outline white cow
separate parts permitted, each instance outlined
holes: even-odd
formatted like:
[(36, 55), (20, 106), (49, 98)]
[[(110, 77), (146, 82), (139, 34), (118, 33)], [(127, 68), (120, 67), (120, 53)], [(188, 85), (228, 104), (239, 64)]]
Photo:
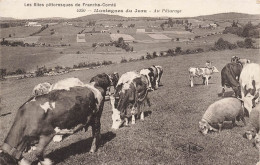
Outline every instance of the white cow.
[(241, 89), (241, 93), (242, 101), (244, 102), (244, 106), (248, 111), (249, 113), (249, 115), (252, 110), (252, 107), (255, 106), (255, 102), (258, 102), (259, 100), (260, 82), (260, 65), (255, 63), (252, 63), (245, 65), (240, 75), (240, 79), (239, 81)]
[(217, 73), (219, 72), (215, 66), (210, 67), (212, 68), (200, 68), (190, 67), (189, 70), (189, 75), (191, 86), (192, 88), (194, 85), (194, 77), (202, 77), (203, 79), (203, 84), (208, 85), (208, 81), (211, 77), (213, 73)]

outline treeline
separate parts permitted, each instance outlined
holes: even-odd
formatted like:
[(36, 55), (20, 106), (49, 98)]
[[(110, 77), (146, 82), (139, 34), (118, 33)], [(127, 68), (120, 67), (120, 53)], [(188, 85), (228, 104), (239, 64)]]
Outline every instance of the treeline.
[(93, 42), (92, 47), (96, 48), (98, 46), (102, 47), (107, 46), (113, 46), (121, 48), (128, 52), (131, 51), (132, 53), (134, 49), (132, 45), (131, 47), (128, 42), (127, 44), (121, 36), (117, 41), (115, 41), (107, 43), (94, 43)]
[(235, 49), (239, 47), (240, 48), (257, 48), (253, 45), (254, 41), (250, 38), (247, 38), (243, 41), (238, 41), (235, 43), (231, 43), (227, 41), (226, 42), (223, 38), (219, 38), (217, 42), (215, 42), (214, 47), (210, 49), (215, 51), (218, 50), (222, 50), (231, 49), (229, 50)]
[(44, 30), (48, 28), (48, 24), (47, 24), (43, 26), (42, 25), (41, 29), (29, 35), (32, 36), (36, 35), (40, 33)]
[(14, 27), (21, 26), (25, 26), (25, 22), (19, 22), (21, 23), (17, 22), (3, 22), (5, 23), (0, 23), (0, 28), (5, 28)]
[(260, 36), (259, 30), (260, 26), (260, 24), (256, 25), (254, 25), (250, 22), (249, 22), (245, 25), (241, 27), (238, 26), (238, 22), (233, 22), (232, 26), (230, 27), (226, 27), (224, 31), (223, 30), (223, 34), (225, 34), (229, 33), (237, 35), (241, 37), (246, 37), (259, 38)]

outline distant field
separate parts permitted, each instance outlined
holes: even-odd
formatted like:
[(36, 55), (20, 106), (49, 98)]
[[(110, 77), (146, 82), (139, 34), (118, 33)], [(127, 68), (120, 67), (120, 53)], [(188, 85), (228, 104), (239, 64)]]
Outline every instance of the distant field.
[[(198, 123), (208, 106), (215, 101), (221, 99), (218, 95), (221, 91), (220, 78), (220, 73), (215, 73), (209, 82), (209, 86), (204, 86), (201, 79), (195, 79), (195, 86), (190, 89), (188, 75), (188, 68), (191, 66), (204, 66), (206, 60), (211, 60), (216, 67), (221, 70), (225, 64), (229, 62), (231, 57), (235, 55), (243, 58), (247, 58), (254, 62), (260, 63), (259, 50), (253, 49), (238, 49), (234, 50), (211, 52), (189, 55), (182, 55), (174, 57), (165, 57), (141, 61), (122, 64), (117, 64), (92, 70), (75, 71), (64, 75), (49, 77), (45, 77), (17, 80), (10, 79), (0, 82), (1, 94), (1, 109), (0, 114), (5, 114), (11, 111), (11, 115), (1, 116), (0, 125), (0, 144), (2, 143), (14, 119), (17, 109), (21, 105), (30, 97), (33, 87), (37, 84), (43, 82), (49, 82), (53, 83), (65, 78), (72, 77), (77, 77), (85, 83), (89, 82), (92, 77), (99, 73), (110, 73), (117, 71), (120, 75), (128, 71), (135, 70), (139, 70), (154, 65), (160, 65), (165, 69), (161, 81), (162, 85), (158, 90), (148, 93), (153, 106), (144, 108), (147, 114), (143, 123), (138, 119), (136, 124), (129, 127), (123, 127), (116, 131), (111, 130), (112, 119), (111, 118), (112, 113), (110, 103), (106, 101), (101, 120), (101, 134), (102, 132), (101, 144), (96, 153), (92, 154), (89, 153), (91, 142), (91, 128), (86, 132), (82, 131), (65, 139), (62, 143), (55, 143), (51, 142), (46, 151), (47, 157), (51, 158), (57, 165), (82, 164), (107, 164), (111, 165), (154, 164), (183, 164), (208, 165), (217, 164), (221, 165), (232, 164), (242, 165), (251, 164), (255, 164), (258, 160), (258, 153), (257, 149), (253, 147), (252, 143), (242, 137), (244, 130), (242, 122), (237, 122), (238, 126), (232, 128), (229, 122), (225, 123), (222, 133), (211, 133), (205, 136), (198, 132)], [(203, 148), (203, 150), (194, 154), (188, 154), (175, 149), (179, 146), (188, 144), (193, 143)], [(232, 91), (229, 88), (227, 92)]]
[(18, 26), (18, 27), (2, 28), (1, 29), (0, 37), (3, 38), (8, 38), (10, 34), (13, 37), (26, 37), (35, 32), (41, 29), (41, 27), (32, 27)]

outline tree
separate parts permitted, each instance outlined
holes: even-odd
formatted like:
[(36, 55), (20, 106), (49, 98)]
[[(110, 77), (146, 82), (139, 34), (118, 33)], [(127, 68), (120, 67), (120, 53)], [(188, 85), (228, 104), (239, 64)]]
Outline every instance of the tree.
[(176, 47), (175, 52), (177, 53), (175, 54), (180, 54), (182, 52), (181, 47)]
[(253, 48), (253, 40), (250, 38), (246, 38), (244, 42), (245, 42), (245, 47), (248, 48)]

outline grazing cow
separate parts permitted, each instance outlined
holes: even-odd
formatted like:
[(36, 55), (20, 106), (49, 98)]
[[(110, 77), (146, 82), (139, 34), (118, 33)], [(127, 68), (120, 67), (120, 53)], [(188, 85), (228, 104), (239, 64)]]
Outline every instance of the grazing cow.
[(154, 89), (155, 83), (154, 79), (155, 81), (155, 77), (154, 73), (150, 67), (150, 69), (148, 68), (149, 69), (144, 69), (140, 70), (140, 74), (145, 76), (148, 80), (148, 86), (149, 90), (153, 91)]
[(158, 76), (156, 80), (156, 84), (157, 88), (159, 87), (161, 79), (163, 73), (163, 69), (162, 66), (156, 65), (158, 66), (154, 66), (156, 67), (158, 72)]
[[(10, 164), (15, 164), (19, 161), (20, 164), (30, 164), (34, 161), (39, 161), (43, 164), (52, 164), (51, 160), (43, 157), (44, 150), (55, 135), (70, 135), (84, 128), (87, 130), (88, 126), (92, 126), (92, 136), (94, 137), (90, 152), (94, 152), (96, 150), (100, 136), (100, 118), (103, 110), (99, 107), (103, 99), (99, 90), (90, 85), (83, 85), (85, 86), (72, 87), (68, 90), (54, 90), (44, 95), (36, 96), (31, 98), (22, 105), (17, 112), (14, 122), (1, 147), (0, 160), (1, 164), (5, 165)], [(22, 153), (28, 151), (33, 145), (36, 151), (32, 151), (29, 159), (22, 158)]]
[(117, 89), (119, 98), (112, 98), (111, 101), (113, 113), (112, 116), (113, 123), (112, 126), (113, 129), (118, 129), (123, 123), (125, 118), (125, 125), (128, 125), (127, 112), (128, 109), (131, 108), (132, 122), (133, 125), (135, 122), (135, 115), (137, 109), (137, 115), (140, 116), (141, 120), (144, 120), (144, 112), (142, 111), (140, 115), (140, 111), (141, 105), (144, 104), (145, 99), (150, 107), (150, 102), (147, 96), (148, 94), (148, 80), (144, 75), (140, 75), (142, 76), (137, 77), (130, 83), (125, 83), (118, 91)]
[[(235, 124), (236, 119), (237, 121), (241, 120), (245, 123), (243, 124), (246, 125), (246, 122), (244, 118), (244, 111), (242, 107), (242, 103), (239, 99), (231, 97), (229, 98), (225, 98), (217, 101), (210, 105), (207, 109), (203, 116), (201, 121), (199, 123), (199, 127), (200, 131), (204, 134), (207, 134), (209, 130), (218, 131), (220, 132), (224, 121), (232, 121), (233, 127)], [(211, 126), (217, 124), (218, 124), (219, 128), (219, 130), (216, 129)]]
[(231, 58), (231, 62), (237, 63), (240, 58), (236, 56), (232, 56)]
[(239, 81), (241, 89), (241, 93), (242, 99), (244, 103), (244, 107), (248, 110), (249, 113), (249, 115), (252, 110), (252, 106), (253, 108), (255, 106), (255, 102), (258, 102), (259, 100), (260, 82), (260, 65), (255, 63), (251, 63), (246, 65), (245, 65), (241, 72)]
[(153, 90), (156, 90), (158, 87), (159, 86), (157, 80), (159, 76), (159, 72), (157, 68), (153, 65), (152, 66), (148, 68), (153, 74), (153, 78), (151, 80), (151, 85)]
[(237, 63), (227, 63), (229, 64), (225, 65), (221, 71), (221, 76), (222, 94), (223, 98), (224, 96), (225, 90), (225, 86), (229, 88), (231, 87), (235, 93), (235, 97), (240, 97), (241, 99), (241, 95), (239, 81), (240, 74), (242, 70), (243, 66), (241, 64)]
[(191, 86), (192, 88), (194, 85), (194, 77), (202, 77), (203, 79), (203, 84), (208, 85), (208, 81), (211, 77), (213, 73), (215, 73), (219, 72), (215, 66), (212, 66), (212, 68), (198, 68), (190, 67), (189, 70), (189, 74)]
[(33, 89), (32, 95), (35, 96), (42, 95), (48, 93), (51, 87), (51, 83), (47, 82), (43, 82), (45, 83), (41, 83), (35, 86)]

